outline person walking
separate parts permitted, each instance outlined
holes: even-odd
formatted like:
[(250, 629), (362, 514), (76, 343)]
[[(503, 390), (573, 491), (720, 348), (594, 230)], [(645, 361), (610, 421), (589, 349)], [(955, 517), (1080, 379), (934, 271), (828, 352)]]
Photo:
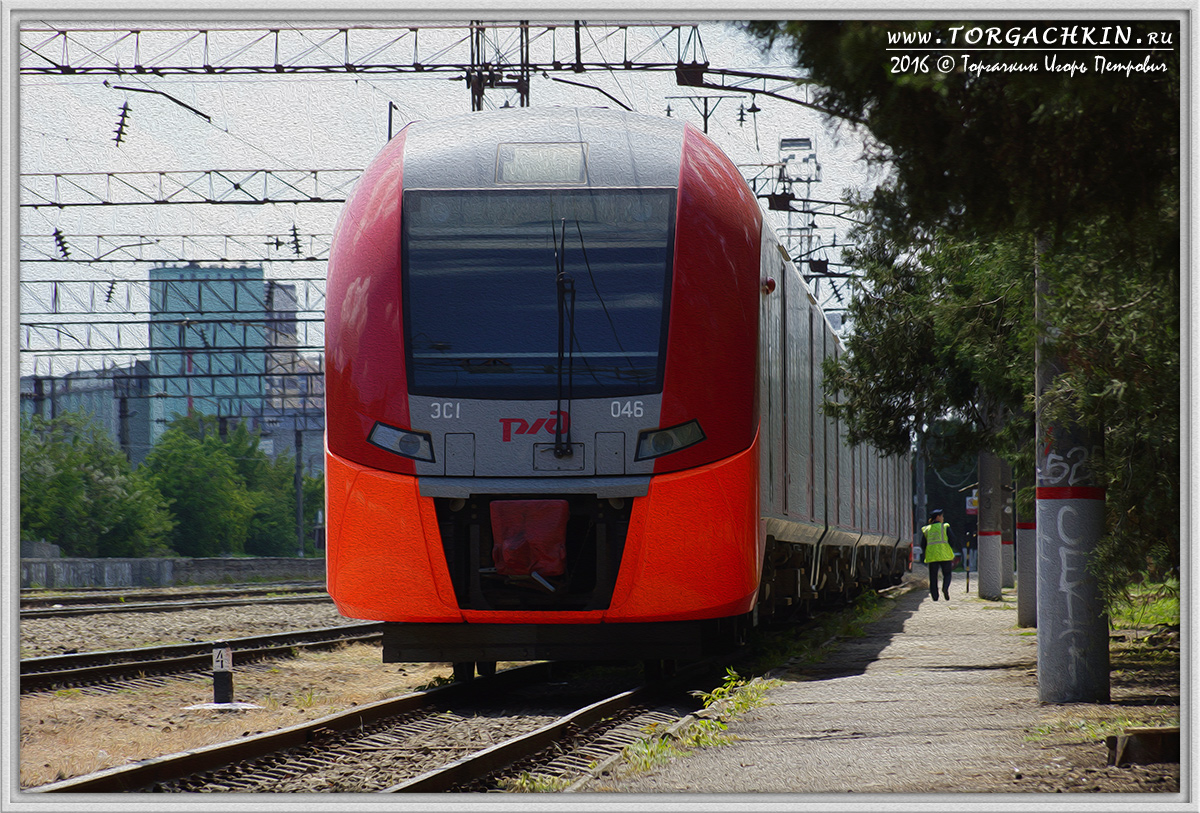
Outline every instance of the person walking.
[(941, 591), (946, 601), (950, 599), (949, 588), (952, 576), (952, 570), (955, 554), (951, 544), (951, 533), (949, 524), (944, 522), (943, 509), (935, 509), (930, 512), (929, 523), (921, 529), (924, 542), (924, 560), (929, 567), (929, 579), (931, 595), (934, 601), (938, 601), (938, 574), (941, 573)]

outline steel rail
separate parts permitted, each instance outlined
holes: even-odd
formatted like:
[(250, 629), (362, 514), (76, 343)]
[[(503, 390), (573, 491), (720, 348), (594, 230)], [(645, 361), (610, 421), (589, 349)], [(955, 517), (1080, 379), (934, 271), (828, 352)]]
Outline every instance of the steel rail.
[(73, 792), (83, 793), (132, 792), (241, 762), (260, 758), (285, 749), (310, 745), (340, 733), (361, 729), (389, 718), (467, 696), (479, 685), (500, 689), (550, 674), (550, 663), (540, 662), (498, 673), (485, 681), (459, 682), (366, 705), (287, 728), (117, 767), (78, 777), (27, 789), (31, 793), (50, 793)]
[(23, 608), (20, 612), (20, 618), (26, 620), (55, 617), (65, 617), (109, 613), (165, 612), (238, 606), (257, 606), (275, 604), (326, 603), (332, 600), (324, 593), (314, 593), (306, 596), (248, 597), (241, 598), (199, 599), (176, 601), (158, 601), (131, 603), (117, 603), (60, 607)]
[[(200, 669), (211, 665), (214, 641), (200, 643), (89, 652), (24, 659), (20, 663), (20, 692), (24, 693), (66, 685), (91, 684), (151, 674), (160, 674)], [(383, 625), (378, 622), (366, 623), (230, 639), (223, 641), (233, 652), (236, 660), (245, 661), (286, 654), (298, 647), (316, 647), (351, 641), (368, 641), (381, 638)]]
[(190, 599), (210, 599), (234, 596), (249, 598), (254, 594), (265, 596), (269, 594), (295, 594), (325, 592), (325, 582), (311, 581), (300, 583), (278, 583), (267, 585), (246, 585), (216, 588), (207, 588), (198, 587), (190, 589), (168, 588), (178, 590), (172, 593), (163, 592), (163, 588), (125, 587), (85, 588), (22, 588), (20, 598), (22, 609), (41, 607), (81, 605), (101, 605), (132, 601), (182, 601)]
[(440, 768), (380, 791), (382, 793), (428, 793), (445, 792), (501, 770), (520, 760), (533, 756), (578, 731), (644, 701), (651, 689), (644, 686), (637, 689), (625, 691), (587, 706), (529, 733), (515, 737), (454, 761)]

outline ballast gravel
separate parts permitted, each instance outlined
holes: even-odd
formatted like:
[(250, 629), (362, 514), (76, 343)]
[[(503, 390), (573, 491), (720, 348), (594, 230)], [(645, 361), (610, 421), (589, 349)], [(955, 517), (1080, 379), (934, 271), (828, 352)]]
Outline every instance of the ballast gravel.
[(20, 658), (28, 658), (98, 650), (126, 649), (156, 645), (218, 641), (241, 637), (281, 633), (293, 630), (349, 625), (361, 622), (341, 616), (331, 601), (324, 599), (312, 603), (191, 609), (166, 612), (118, 612), (57, 618), (23, 619), (20, 624)]

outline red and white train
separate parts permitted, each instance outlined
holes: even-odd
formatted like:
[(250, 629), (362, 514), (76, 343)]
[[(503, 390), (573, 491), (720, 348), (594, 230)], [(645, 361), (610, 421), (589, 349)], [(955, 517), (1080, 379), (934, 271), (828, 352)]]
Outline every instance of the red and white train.
[(499, 111), (411, 124), (390, 141), (362, 176), (341, 215), (329, 260), (326, 329), (327, 590), (346, 617), (384, 621), (384, 661), (449, 661), (460, 675), (510, 659), (686, 659), (735, 640), (755, 621), (792, 614), (811, 602), (895, 583), (909, 564), (912, 532), (909, 461), (843, 444), (838, 424), (822, 415), (822, 359), (841, 351), (836, 337), (735, 165), (704, 134), (680, 121), (594, 108)]

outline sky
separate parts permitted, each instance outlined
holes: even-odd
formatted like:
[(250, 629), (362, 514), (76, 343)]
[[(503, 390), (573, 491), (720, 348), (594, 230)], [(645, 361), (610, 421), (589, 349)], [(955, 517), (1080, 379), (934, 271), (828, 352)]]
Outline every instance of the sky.
[[(337, 72), (272, 75), (23, 75), (19, 76), (18, 151), (22, 203), (53, 201), (56, 187), (68, 188), (60, 173), (92, 173), (79, 181), (97, 195), (122, 194), (120, 173), (231, 170), (261, 186), (253, 170), (318, 171), (341, 189), (366, 166), (393, 133), (409, 121), (470, 114), (471, 97), (460, 73), (351, 74)], [(677, 86), (672, 72), (617, 70), (535, 75), (530, 86), (530, 106), (625, 106), (640, 113), (681, 117), (703, 129), (708, 102), (707, 134), (749, 175), (773, 172), (764, 166), (780, 162), (780, 139), (811, 138), (823, 179), (796, 191), (823, 200), (839, 200), (846, 189), (865, 190), (879, 177), (861, 162), (862, 142), (849, 128), (833, 129), (815, 110), (765, 95)], [(22, 207), (19, 215), (23, 321), (47, 321), (29, 314), (47, 309), (52, 289), (30, 285), (38, 280), (94, 280), (129, 279), (144, 279), (151, 263), (91, 264), (44, 261), (58, 254), (54, 233), (61, 234), (72, 256), (81, 257), (145, 241), (183, 235), (300, 236), (305, 245), (326, 245), (340, 208), (337, 203), (256, 205), (175, 205)], [(332, 15), (310, 22), (267, 15), (260, 21), (237, 21), (219, 16), (165, 25), (130, 13), (90, 27), (114, 30), (72, 34), (71, 61), (76, 64), (168, 65), (200, 59), (202, 40), (172, 31), (152, 34), (151, 28), (210, 29), (210, 60), (245, 66), (274, 60), (273, 41), (260, 35), (269, 28), (282, 29), (281, 60), (310, 63), (343, 56), (345, 45), (333, 32), (340, 20)], [(666, 24), (629, 29), (628, 42), (602, 21), (584, 30), (585, 59), (614, 61), (627, 51), (647, 62), (675, 63), (682, 43), (685, 58), (707, 60), (711, 67), (795, 77), (800, 75), (780, 49), (768, 53), (728, 21), (701, 22), (698, 40), (680, 39)], [(466, 19), (432, 21), (406, 17), (399, 28), (351, 32), (351, 52), (390, 62), (459, 62), (468, 56)], [(21, 65), (38, 65), (63, 56), (63, 40), (52, 32), (62, 22), (50, 17), (23, 20)], [(57, 373), (98, 362), (99, 358), (21, 354), (21, 374)], [(831, 247), (813, 255), (837, 262), (849, 222), (819, 215), (816, 240)], [(324, 263), (266, 262), (268, 279), (323, 279)], [(117, 319), (124, 299), (97, 303), (91, 291), (76, 286), (56, 291), (82, 296), (82, 311), (109, 311)], [(808, 89), (779, 82), (748, 82), (745, 87), (766, 88), (808, 102)], [(532, 60), (542, 62), (550, 52), (549, 36), (535, 16)], [(487, 109), (521, 103), (515, 91), (492, 88), (483, 99)], [(489, 45), (514, 59), (513, 32), (495, 33)], [(556, 55), (570, 55), (573, 33), (569, 27), (554, 33)], [(321, 346), (320, 324), (303, 325), (302, 345)], [(124, 27), (146, 29), (135, 48)], [(115, 173), (111, 192), (95, 173)], [(99, 246), (94, 235), (128, 235)], [(771, 214), (777, 228), (787, 226), (787, 216)], [(111, 343), (126, 348), (131, 331)], [(738, 115), (754, 102), (762, 112)], [(85, 322), (85, 312), (61, 321)], [(417, 37), (403, 26), (423, 25)], [(818, 295), (833, 293), (827, 282)]]

